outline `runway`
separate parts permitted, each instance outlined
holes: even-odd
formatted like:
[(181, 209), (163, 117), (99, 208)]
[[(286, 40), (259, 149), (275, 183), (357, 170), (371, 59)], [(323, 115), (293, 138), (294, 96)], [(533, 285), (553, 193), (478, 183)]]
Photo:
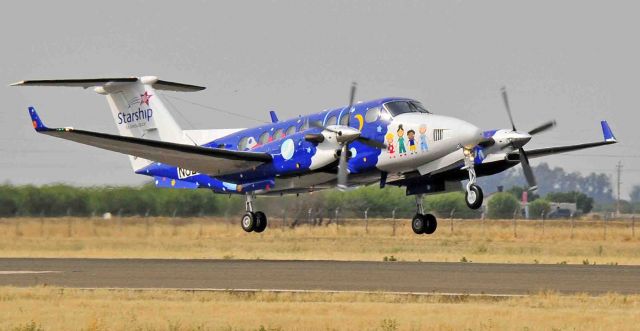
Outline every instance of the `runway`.
[(278, 290), (297, 291), (309, 290), (332, 291), (379, 291), (425, 293), (514, 295), (529, 294), (547, 290), (565, 293), (579, 293), (600, 294), (610, 292), (625, 294), (640, 294), (640, 266), (547, 265), (515, 264), (396, 262), (301, 261), (239, 260), (176, 260), (154, 259), (51, 259), (29, 258), (1, 258), (0, 263), (0, 286), (18, 286), (23, 287), (44, 285), (77, 288), (147, 288), (241, 290)]

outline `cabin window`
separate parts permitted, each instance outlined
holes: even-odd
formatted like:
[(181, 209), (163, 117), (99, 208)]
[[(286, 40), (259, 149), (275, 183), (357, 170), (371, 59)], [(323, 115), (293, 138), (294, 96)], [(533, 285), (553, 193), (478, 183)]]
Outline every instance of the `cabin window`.
[(259, 140), (258, 140), (261, 145), (265, 144), (269, 142), (269, 133), (268, 131), (263, 133), (259, 136)]
[(334, 125), (338, 124), (337, 123), (337, 118), (336, 116), (332, 116), (330, 117), (329, 117), (326, 123), (327, 126)]
[(347, 112), (343, 114), (340, 119), (340, 124), (345, 126), (348, 125), (349, 119), (350, 114), (349, 111), (345, 111)]
[(310, 123), (310, 127), (321, 128), (322, 126), (322, 121), (320, 120), (311, 120)]
[(282, 138), (284, 137), (283, 130), (284, 129), (278, 129), (274, 132), (273, 136), (273, 140), (277, 140)]
[(296, 127), (294, 126), (289, 126), (291, 127), (287, 128), (286, 133), (287, 136), (290, 135), (294, 134), (296, 131)]
[(239, 140), (238, 146), (237, 146), (239, 151), (243, 151), (247, 149), (248, 137), (244, 137)]
[(364, 118), (367, 123), (371, 123), (376, 121), (380, 116), (380, 109), (379, 107), (375, 107), (367, 110), (367, 111), (365, 114), (365, 118)]
[(303, 119), (303, 123), (300, 128), (299, 131), (305, 131), (309, 129), (309, 120), (307, 119)]

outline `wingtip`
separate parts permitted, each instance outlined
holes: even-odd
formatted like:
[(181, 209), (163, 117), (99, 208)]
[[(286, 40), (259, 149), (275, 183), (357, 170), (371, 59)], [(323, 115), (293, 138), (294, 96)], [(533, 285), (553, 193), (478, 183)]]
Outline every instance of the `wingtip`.
[(615, 137), (606, 120), (602, 120), (601, 123), (601, 125), (603, 133), (604, 140), (608, 142), (617, 142), (617, 140)]
[(15, 82), (8, 85), (10, 86), (19, 86), (24, 84), (25, 83), (24, 79), (23, 81)]
[(35, 130), (39, 132), (41, 131), (45, 131), (49, 129), (42, 121), (39, 116), (36, 110), (32, 105), (28, 109), (32, 122), (32, 124)]

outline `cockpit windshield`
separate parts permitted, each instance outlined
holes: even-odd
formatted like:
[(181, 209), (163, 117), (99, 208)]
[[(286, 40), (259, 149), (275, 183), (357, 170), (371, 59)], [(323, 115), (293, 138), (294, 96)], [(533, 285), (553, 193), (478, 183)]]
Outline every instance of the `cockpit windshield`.
[(385, 107), (393, 117), (404, 113), (424, 113), (431, 114), (420, 102), (414, 101), (393, 101), (385, 104)]

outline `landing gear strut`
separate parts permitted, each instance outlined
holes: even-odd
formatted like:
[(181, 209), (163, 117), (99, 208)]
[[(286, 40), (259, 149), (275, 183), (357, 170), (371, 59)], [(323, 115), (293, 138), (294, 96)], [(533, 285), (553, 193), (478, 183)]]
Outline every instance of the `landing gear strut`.
[(465, 166), (462, 168), (467, 170), (469, 175), (469, 181), (466, 186), (465, 199), (467, 206), (471, 209), (477, 209), (481, 207), (483, 200), (483, 193), (481, 188), (476, 185), (476, 175), (474, 167), (474, 162), (475, 154), (472, 150), (466, 149), (464, 150), (465, 158), (464, 157)]
[(412, 230), (417, 234), (430, 234), (434, 233), (437, 227), (437, 220), (435, 216), (431, 214), (425, 214), (423, 204), (423, 194), (417, 194), (416, 197), (417, 214), (413, 217), (411, 225), (412, 225)]
[(253, 212), (253, 201), (254, 197), (251, 193), (247, 193), (246, 198), (245, 206), (246, 212), (243, 216), (241, 221), (241, 225), (244, 231), (249, 232), (254, 232), (261, 233), (266, 229), (267, 225), (267, 218), (264, 212), (260, 211)]

